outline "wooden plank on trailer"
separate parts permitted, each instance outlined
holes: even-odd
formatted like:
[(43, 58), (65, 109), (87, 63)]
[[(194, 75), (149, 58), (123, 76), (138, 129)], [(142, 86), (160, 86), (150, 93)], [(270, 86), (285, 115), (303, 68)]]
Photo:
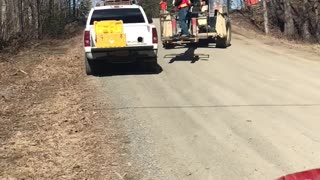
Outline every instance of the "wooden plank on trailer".
[(162, 21), (163, 25), (163, 37), (169, 37), (173, 36), (172, 27), (171, 19), (170, 15), (169, 15), (165, 17), (165, 21)]

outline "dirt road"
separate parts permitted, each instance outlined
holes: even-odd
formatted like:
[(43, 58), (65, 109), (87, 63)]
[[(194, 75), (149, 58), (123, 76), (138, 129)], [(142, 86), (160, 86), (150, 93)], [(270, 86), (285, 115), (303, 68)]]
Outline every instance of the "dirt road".
[(144, 179), (258, 179), (273, 179), (288, 173), (320, 167), (320, 136), (319, 131), (320, 123), (319, 119), (320, 115), (320, 56), (268, 42), (264, 43), (249, 37), (245, 37), (239, 33), (234, 33), (231, 47), (224, 49), (217, 49), (213, 46), (208, 48), (179, 48), (172, 50), (165, 50), (160, 47), (158, 72), (153, 74), (144, 73), (138, 68), (134, 70), (132, 66), (114, 66), (108, 75), (100, 77), (87, 77), (87, 83), (99, 90), (98, 96), (102, 104), (105, 100), (112, 104), (112, 108), (101, 105), (98, 109), (107, 112), (114, 112), (123, 120), (119, 122), (129, 138), (128, 147), (131, 154), (130, 164), (140, 169), (140, 174), (144, 174)]

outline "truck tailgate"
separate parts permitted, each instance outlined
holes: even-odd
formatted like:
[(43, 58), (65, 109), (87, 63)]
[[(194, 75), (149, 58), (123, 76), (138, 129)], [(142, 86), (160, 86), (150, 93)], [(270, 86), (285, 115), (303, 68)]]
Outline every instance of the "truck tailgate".
[[(146, 45), (146, 44), (151, 45), (152, 43), (152, 30), (149, 25), (145, 24), (125, 24), (124, 27), (124, 31), (126, 35), (127, 41), (127, 46), (143, 44)], [(141, 42), (138, 41), (140, 40)]]

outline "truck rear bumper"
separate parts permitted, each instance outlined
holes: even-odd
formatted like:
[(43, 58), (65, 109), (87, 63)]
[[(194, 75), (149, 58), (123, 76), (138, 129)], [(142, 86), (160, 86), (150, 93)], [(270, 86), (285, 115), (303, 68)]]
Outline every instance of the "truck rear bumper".
[(114, 48), (93, 48), (92, 47), (91, 52), (86, 52), (86, 55), (88, 59), (93, 60), (98, 60), (110, 62), (121, 62), (142, 61), (149, 61), (152, 59), (156, 59), (157, 55), (157, 50), (156, 48), (155, 50), (153, 46), (144, 46), (140, 47), (134, 47)]

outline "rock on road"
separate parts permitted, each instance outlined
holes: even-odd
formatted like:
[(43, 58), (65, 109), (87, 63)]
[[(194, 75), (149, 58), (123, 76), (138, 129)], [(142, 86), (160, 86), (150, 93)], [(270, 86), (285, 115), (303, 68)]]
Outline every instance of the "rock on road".
[[(99, 91), (98, 97), (102, 101), (111, 101), (114, 108), (105, 109), (105, 111), (115, 111), (123, 119), (122, 124), (130, 140), (128, 147), (131, 155), (130, 163), (138, 168), (146, 179), (206, 179), (273, 179), (289, 173), (320, 167), (320, 69), (319, 56), (305, 52), (287, 48), (279, 45), (265, 44), (253, 38), (246, 37), (237, 33), (233, 33), (232, 46), (226, 49), (218, 49), (213, 46), (208, 48), (200, 47), (195, 49), (179, 48), (165, 51), (160, 45), (159, 54), (159, 73), (149, 74), (130, 69), (135, 67), (120, 67), (112, 76), (94, 77), (88, 77), (88, 83), (97, 87)], [(178, 58), (172, 58), (188, 50), (190, 54), (196, 53), (200, 58), (193, 58), (189, 55)]]

